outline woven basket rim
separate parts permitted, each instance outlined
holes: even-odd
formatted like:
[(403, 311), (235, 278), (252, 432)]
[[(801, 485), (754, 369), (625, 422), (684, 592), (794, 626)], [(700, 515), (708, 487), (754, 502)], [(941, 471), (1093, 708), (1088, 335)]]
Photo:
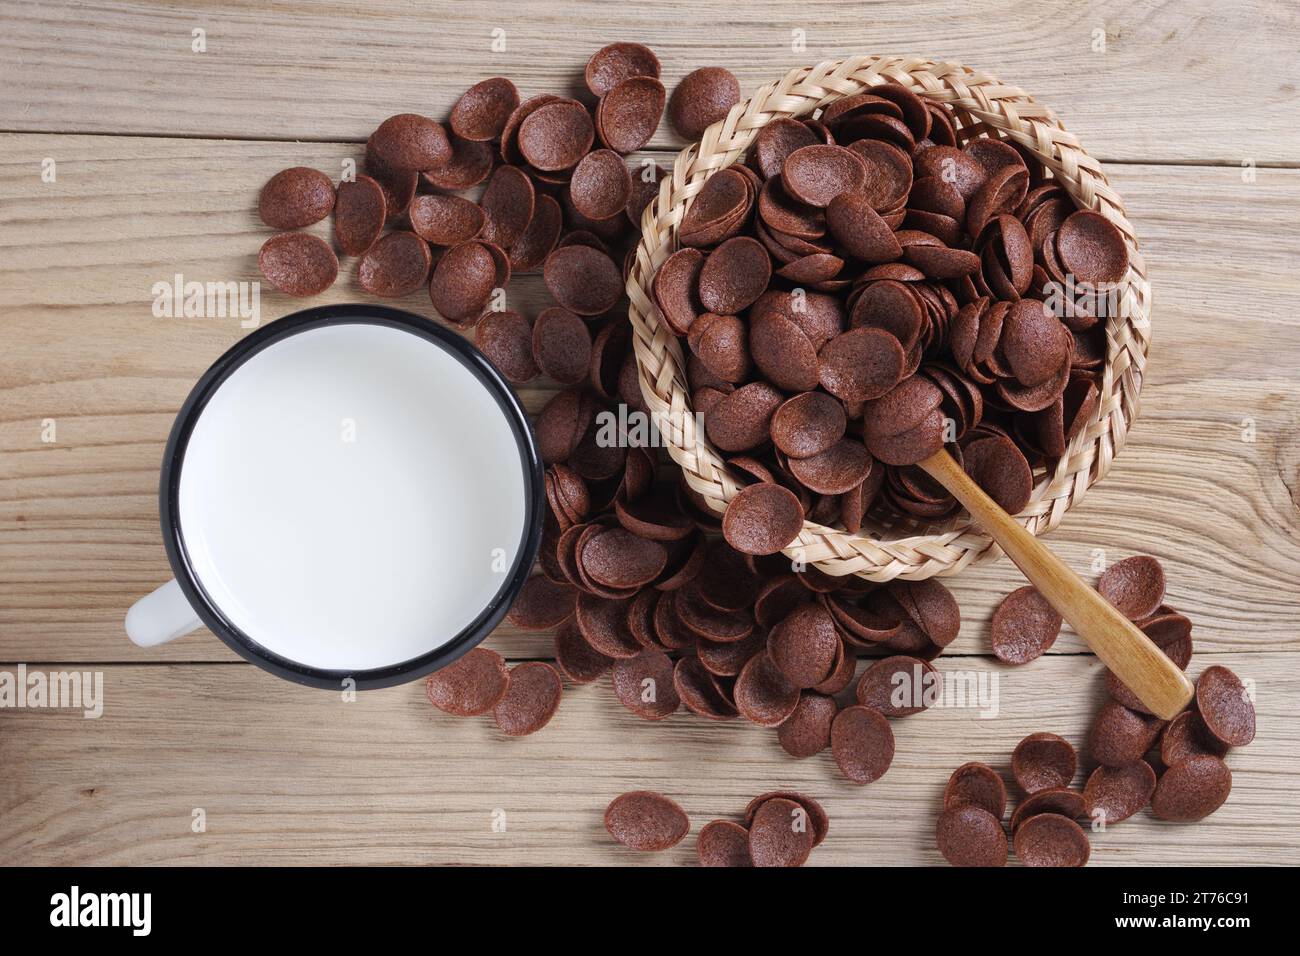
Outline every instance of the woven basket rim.
[[(677, 248), (676, 229), (709, 175), (740, 160), (763, 125), (780, 117), (803, 117), (832, 101), (890, 80), (901, 83), (923, 98), (953, 107), (967, 138), (987, 132), (1012, 139), (1036, 155), (1082, 209), (1097, 210), (1119, 228), (1129, 252), (1129, 270), (1120, 284), (1120, 309), (1107, 320), (1107, 348), (1097, 411), (1053, 467), (1036, 482), (1030, 502), (1016, 519), (1033, 535), (1051, 531), (1090, 487), (1106, 475), (1139, 411), (1139, 397), (1150, 341), (1150, 296), (1144, 263), (1121, 199), (1110, 186), (1100, 166), (1049, 109), (1018, 88), (955, 62), (912, 57), (863, 55), (790, 70), (780, 81), (761, 86), (676, 156), (671, 173), (642, 213), (641, 234), (626, 282), (640, 388), (669, 452), (690, 485), (719, 515), (742, 485), (694, 422), (679, 339), (657, 316), (649, 286), (658, 267)], [(953, 574), (975, 562), (996, 557), (1002, 551), (963, 515), (950, 530), (883, 540), (806, 521), (797, 539), (784, 552), (831, 575), (854, 574), (878, 582)]]

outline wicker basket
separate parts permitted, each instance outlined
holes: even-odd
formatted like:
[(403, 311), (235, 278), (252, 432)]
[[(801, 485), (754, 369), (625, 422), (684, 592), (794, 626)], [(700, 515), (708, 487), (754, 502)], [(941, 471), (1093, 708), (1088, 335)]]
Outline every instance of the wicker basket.
[[(777, 83), (765, 85), (705, 132), (700, 142), (682, 151), (641, 220), (642, 236), (626, 281), (641, 389), (669, 451), (692, 488), (719, 514), (743, 485), (698, 427), (691, 412), (681, 347), (673, 332), (659, 319), (649, 288), (657, 267), (676, 249), (677, 226), (709, 175), (743, 159), (757, 132), (774, 118), (807, 116), (830, 102), (893, 79), (922, 97), (951, 106), (961, 139), (987, 134), (1013, 140), (1033, 152), (1082, 208), (1096, 210), (1117, 225), (1128, 247), (1130, 267), (1121, 285), (1119, 312), (1107, 321), (1107, 351), (1097, 412), (1050, 470), (1037, 476), (1030, 503), (1017, 518), (1034, 535), (1052, 530), (1089, 487), (1106, 475), (1135, 418), (1150, 336), (1150, 300), (1144, 263), (1120, 198), (1109, 186), (1098, 162), (1088, 155), (1050, 110), (1019, 89), (958, 64), (917, 58), (860, 56), (793, 70)], [(1002, 553), (963, 513), (940, 526), (875, 524), (856, 535), (808, 521), (786, 552), (833, 575), (856, 574), (879, 583), (898, 578), (913, 580), (956, 573), (970, 564)]]

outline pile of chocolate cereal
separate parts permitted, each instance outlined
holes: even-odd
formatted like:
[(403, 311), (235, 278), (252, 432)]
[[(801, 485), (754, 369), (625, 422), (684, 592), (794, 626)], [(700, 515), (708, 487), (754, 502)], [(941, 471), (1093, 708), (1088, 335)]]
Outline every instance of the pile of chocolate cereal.
[[(972, 126), (958, 132), (954, 112), (891, 81), (829, 104), (813, 119), (775, 119), (760, 130), (747, 161), (711, 175), (680, 224), (677, 250), (653, 277), (654, 300), (665, 323), (686, 341), (691, 399), (709, 438), (739, 473), (761, 485), (732, 501), (732, 544), (752, 554), (772, 553), (791, 543), (805, 519), (857, 532), (867, 519), (937, 521), (957, 512), (957, 502), (914, 464), (946, 445), (976, 481), (1012, 514), (1026, 507), (1037, 470), (1051, 466), (1097, 411), (1109, 293), (1127, 270), (1127, 246), (1108, 219), (1075, 204), (1030, 152)], [(477, 343), (517, 385), (542, 374), (561, 384), (589, 385), (578, 411), (595, 415), (602, 400), (641, 406), (626, 324), (616, 312), (640, 214), (663, 172), (647, 163), (633, 176), (622, 157), (649, 142), (666, 107), (657, 57), (641, 44), (614, 43), (596, 52), (584, 74), (595, 104), (544, 93), (523, 101), (510, 79), (495, 76), (466, 90), (444, 124), (417, 114), (399, 114), (382, 122), (366, 143), (365, 173), (337, 187), (321, 172), (298, 166), (279, 173), (263, 188), (259, 206), (264, 222), (283, 231), (265, 242), (259, 259), (266, 278), (286, 293), (312, 296), (334, 283), (339, 262), (328, 242), (297, 230), (333, 212), (338, 249), (358, 257), (357, 282), (366, 292), (395, 298), (425, 288), (439, 316), (464, 329), (478, 325)], [(687, 138), (723, 116), (740, 96), (734, 76), (708, 66), (686, 76), (666, 105), (670, 121)], [(532, 319), (503, 307), (494, 295), (516, 273), (539, 270), (556, 304)], [(460, 193), (483, 186), (477, 202)]]
[[(621, 403), (643, 411), (625, 318), (610, 313), (621, 293), (614, 244), (634, 238), (634, 222), (658, 183), (630, 175), (621, 156), (648, 141), (665, 106), (657, 57), (642, 45), (618, 43), (596, 52), (584, 76), (596, 106), (544, 93), (522, 102), (510, 81), (496, 77), (472, 86), (453, 107), (447, 126), (411, 113), (385, 119), (367, 143), (365, 173), (337, 189), (320, 173), (296, 167), (276, 175), (263, 190), (260, 207), (267, 224), (291, 231), (333, 213), (339, 250), (360, 256), (356, 279), (365, 290), (386, 296), (406, 295), (425, 284), (440, 315), (463, 328), (477, 325), (477, 342), (510, 380), (520, 384), (542, 373), (562, 386), (535, 420), (549, 507), (537, 574), (527, 582), (508, 619), (519, 628), (556, 629), (556, 663), (566, 679), (585, 684), (608, 672), (617, 698), (637, 716), (658, 721), (682, 708), (715, 721), (741, 717), (774, 730), (786, 751), (805, 758), (829, 748), (848, 779), (867, 784), (887, 771), (895, 748), (888, 720), (920, 708), (891, 708), (879, 692), (889, 672), (924, 666), (956, 637), (961, 617), (949, 591), (937, 582), (897, 582), (882, 588), (830, 577), (812, 568), (796, 573), (778, 550), (797, 532), (811, 492), (775, 460), (761, 461), (767, 425), (733, 465), (755, 478), (721, 521), (680, 478), (662, 481), (656, 449), (598, 442), (597, 416)], [(459, 716), (489, 715), (510, 736), (536, 732), (548, 722), (563, 696), (559, 673), (542, 661), (508, 668), (497, 653), (481, 647), (428, 678), (427, 692), (435, 706)], [(261, 261), (268, 279), (295, 295), (322, 291), (338, 272), (332, 249), (315, 236), (286, 231), (268, 240)], [(683, 136), (695, 136), (740, 98), (735, 77), (717, 67), (687, 75), (666, 105), (670, 121)], [(556, 303), (531, 320), (515, 312), (486, 310), (491, 295), (514, 273), (539, 268)], [(791, 403), (776, 420), (792, 447), (808, 441), (809, 420), (842, 403), (828, 393), (813, 393)], [(843, 708), (834, 698), (853, 682), (858, 649), (878, 648), (891, 655), (871, 669)], [(809, 454), (792, 467), (816, 483), (818, 461)], [(457, 193), (486, 182), (478, 203)], [(837, 503), (838, 493), (827, 492), (819, 512)], [(731, 267), (724, 256), (710, 275)], [(860, 441), (859, 463), (871, 461)]]
[[(281, 171), (264, 186), (258, 208), (272, 235), (258, 256), (263, 275), (282, 292), (306, 297), (326, 290), (340, 270), (334, 247), (300, 229), (333, 214), (337, 252), (357, 258), (356, 283), (369, 294), (394, 298), (425, 290), (440, 317), (467, 332), (511, 383), (543, 377), (561, 386), (535, 419), (549, 505), (538, 566), (507, 617), (518, 628), (555, 631), (555, 662), (507, 663), (481, 646), (427, 679), (428, 698), (456, 716), (490, 715), (506, 736), (538, 732), (559, 708), (565, 683), (588, 684), (608, 674), (615, 698), (634, 715), (655, 722), (683, 709), (708, 720), (743, 719), (774, 730), (780, 746), (799, 759), (828, 750), (845, 778), (866, 785), (886, 773), (895, 753), (891, 721), (920, 712), (926, 702), (894, 698), (897, 675), (935, 676), (931, 662), (960, 630), (958, 605), (939, 581), (871, 583), (792, 566), (782, 554), (807, 520), (856, 532), (869, 522), (940, 521), (959, 506), (915, 464), (943, 446), (1011, 514), (1027, 506), (1036, 473), (1051, 466), (1097, 412), (1109, 288), (1127, 271), (1127, 246), (1108, 219), (1077, 207), (1034, 156), (1011, 142), (958, 129), (955, 113), (890, 82), (833, 103), (809, 120), (779, 119), (762, 128), (746, 161), (711, 176), (680, 224), (677, 249), (652, 280), (661, 319), (684, 340), (692, 402), (711, 442), (746, 483), (720, 519), (655, 448), (601, 441), (598, 417), (622, 406), (644, 413), (627, 322), (618, 305), (642, 210), (658, 190), (663, 170), (624, 159), (650, 141), (664, 112), (680, 135), (692, 140), (740, 100), (735, 76), (716, 66), (694, 71), (667, 98), (655, 53), (640, 44), (614, 43), (593, 54), (583, 74), (592, 102), (544, 93), (523, 101), (511, 80), (496, 76), (467, 89), (444, 124), (414, 113), (388, 117), (367, 140), (364, 173), (339, 184), (304, 166)], [(814, 801), (784, 792), (764, 796), (793, 803), (818, 820), (812, 843), (785, 837), (754, 853), (756, 798), (743, 825), (717, 820), (700, 833), (701, 862), (799, 861), (825, 835), (826, 815)], [(993, 621), (993, 652), (1008, 664), (1029, 661), (1048, 648), (1062, 622), (1030, 587), (1010, 595)], [(668, 798), (641, 792), (611, 806), (606, 825), (622, 843), (671, 846), (687, 832)], [(539, 271), (554, 303), (532, 318), (503, 307), (498, 294), (516, 274)], [(1197, 713), (1163, 731), (1192, 758), (1205, 718)], [(1106, 726), (1147, 722), (1119, 687)], [(1174, 635), (1180, 615), (1159, 607), (1143, 630)], [(998, 792), (985, 771), (964, 769), (960, 791)], [(994, 799), (954, 800), (953, 812), (973, 805), (992, 815)], [(854, 685), (857, 654), (882, 654)], [(1043, 808), (1068, 782), (1033, 791)], [(1112, 769), (1135, 777), (1132, 760)]]
[[(592, 325), (597, 335), (623, 292), (620, 262), (632, 251), (641, 210), (657, 190), (662, 170), (648, 162), (630, 171), (623, 157), (642, 148), (657, 130), (667, 102), (656, 55), (642, 44), (616, 43), (602, 48), (589, 60), (584, 78), (595, 103), (545, 93), (523, 100), (510, 79), (496, 76), (473, 85), (453, 106), (445, 124), (420, 114), (404, 113), (385, 118), (367, 140), (363, 172), (336, 185), (323, 172), (302, 166), (283, 170), (266, 183), (258, 200), (262, 222), (280, 231), (263, 244), (258, 263), (265, 278), (280, 291), (296, 296), (320, 295), (338, 279), (338, 254), (357, 257), (356, 282), (367, 293), (392, 299), (425, 290), (440, 317), (464, 331), (480, 325), (478, 344), (516, 385), (543, 374), (565, 384), (580, 381), (577, 370), (592, 349)], [(723, 116), (739, 97), (738, 83), (725, 69), (705, 68), (685, 77), (668, 106), (670, 122), (686, 137)], [(557, 305), (534, 322), (497, 304), (493, 293), (506, 288), (512, 275), (540, 271)], [(333, 212), (335, 245), (298, 229), (321, 221)]]
[[(1243, 681), (1227, 667), (1212, 664), (1199, 675), (1192, 705), (1170, 721), (1159, 720), (1110, 670), (1106, 672), (1107, 698), (1094, 718), (1086, 751), (1095, 765), (1081, 791), (1071, 788), (1079, 760), (1072, 744), (1049, 731), (1031, 734), (1019, 743), (1010, 757), (1011, 774), (1024, 796), (1009, 820), (1011, 844), (1017, 858), (1027, 866), (1084, 866), (1092, 850), (1081, 820), (1100, 832), (1149, 806), (1155, 818), (1173, 822), (1195, 822), (1215, 812), (1228, 798), (1233, 777), (1224, 759), (1229, 749), (1245, 746), (1255, 738), (1256, 718), (1253, 701)], [(956, 866), (1003, 866), (1008, 859), (1008, 840), (1002, 824), (1008, 795), (1000, 774), (987, 764), (972, 761), (957, 768), (947, 784), (935, 837), (943, 857)], [(1097, 581), (1098, 591), (1137, 626), (1181, 669), (1186, 671), (1192, 656), (1191, 620), (1165, 604), (1165, 575), (1159, 562), (1150, 556), (1135, 556), (1113, 564)], [(1042, 654), (1054, 641), (1062, 622), (1032, 588), (1016, 591), (1002, 602), (993, 619), (993, 649), (1007, 663), (1022, 664)]]
[(681, 221), (676, 250), (653, 278), (654, 300), (665, 323), (685, 341), (693, 409), (703, 414), (707, 436), (741, 475), (759, 481), (733, 500), (726, 518), (738, 528), (732, 544), (758, 555), (790, 544), (805, 519), (857, 532), (869, 515), (895, 525), (900, 517), (934, 522), (957, 511), (957, 502), (915, 464), (946, 446), (978, 484), (1013, 515), (1028, 504), (1036, 470), (1051, 465), (1098, 410), (1098, 380), (1105, 356), (1104, 317), (1129, 263), (1123, 236), (1103, 215), (1080, 210), (1032, 154), (1000, 138), (959, 135), (950, 111), (891, 81), (829, 104), (812, 120), (776, 119), (760, 129), (747, 161), (712, 174)]
[[(696, 846), (698, 862), (705, 867), (801, 867), (807, 860), (812, 850), (823, 842), (829, 831), (829, 817), (818, 801), (797, 791), (772, 791), (755, 796), (744, 809), (743, 823), (722, 819), (711, 820), (698, 833)], [(639, 851), (662, 851), (678, 844), (690, 831), (690, 820), (684, 810), (670, 798), (655, 791), (634, 791), (617, 796), (609, 805), (604, 815), (605, 828), (618, 843)]]

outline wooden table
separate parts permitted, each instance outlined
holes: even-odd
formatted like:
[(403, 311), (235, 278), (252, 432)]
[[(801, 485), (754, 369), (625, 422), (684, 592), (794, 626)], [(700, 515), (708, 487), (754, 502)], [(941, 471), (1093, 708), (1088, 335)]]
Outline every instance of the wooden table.
[[(857, 52), (930, 53), (993, 71), (1050, 103), (1101, 160), (1137, 226), (1155, 287), (1155, 342), (1141, 419), (1114, 469), (1050, 538), (1075, 569), (1141, 552), (1159, 555), (1169, 573), (1169, 601), (1195, 621), (1195, 673), (1211, 662), (1229, 665), (1256, 685), (1260, 734), (1250, 749), (1230, 755), (1235, 787), (1227, 805), (1201, 825), (1166, 825), (1144, 814), (1093, 838), (1094, 864), (1297, 863), (1300, 658), (1300, 277), (1299, 12), (1287, 3), (1123, 0), (966, 3), (712, 2), (312, 3), (0, 3), (0, 520), (0, 670), (101, 671), (105, 713), (96, 721), (70, 710), (0, 709), (0, 863), (201, 863), (679, 863), (694, 860), (694, 839), (665, 854), (635, 854), (611, 843), (600, 824), (603, 807), (620, 791), (650, 787), (677, 797), (697, 828), (769, 788), (802, 788), (824, 801), (833, 825), (813, 864), (939, 864), (932, 824), (949, 771), (969, 758), (1007, 769), (1012, 746), (1031, 730), (1057, 731), (1081, 747), (1101, 691), (1101, 667), (1068, 632), (1044, 659), (1017, 670), (989, 658), (988, 619), (998, 599), (1022, 582), (1005, 560), (950, 580), (965, 615), (961, 635), (938, 665), (999, 678), (999, 715), (947, 707), (895, 723), (899, 752), (887, 777), (864, 789), (845, 782), (828, 757), (789, 759), (769, 731), (677, 715), (658, 725), (638, 721), (613, 700), (607, 684), (568, 688), (558, 717), (535, 737), (505, 740), (486, 720), (454, 720), (429, 708), (420, 683), (364, 695), (355, 703), (279, 681), (238, 659), (206, 631), (147, 652), (128, 643), (121, 622), (129, 603), (169, 577), (157, 520), (157, 467), (172, 418), (197, 375), (245, 331), (234, 318), (154, 318), (151, 286), (178, 273), (195, 280), (254, 280), (264, 229), (255, 216), (257, 189), (277, 169), (303, 163), (337, 175), (383, 116), (409, 110), (441, 117), (469, 83), (501, 72), (526, 94), (574, 89), (589, 54), (611, 39), (643, 40), (660, 54), (668, 87), (697, 65), (726, 65), (748, 90), (793, 66)], [(489, 642), (513, 660), (550, 657), (551, 636), (501, 629)], [(536, 278), (512, 284), (513, 306), (534, 314), (546, 299)], [(263, 322), (301, 306), (266, 289)], [(319, 302), (362, 298), (348, 275)], [(679, 145), (664, 128), (652, 144), (666, 160)], [(535, 411), (549, 389), (528, 387), (523, 397)], [(424, 297), (401, 304), (428, 315)]]

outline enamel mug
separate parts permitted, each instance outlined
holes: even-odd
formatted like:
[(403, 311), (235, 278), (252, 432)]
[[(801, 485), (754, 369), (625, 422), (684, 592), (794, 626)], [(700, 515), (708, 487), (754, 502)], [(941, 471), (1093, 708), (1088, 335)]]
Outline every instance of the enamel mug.
[(268, 324), (234, 345), (202, 376), (183, 405), (170, 434), (161, 471), (159, 503), (163, 536), (174, 579), (138, 601), (126, 615), (126, 633), (139, 646), (159, 645), (205, 625), (239, 655), (276, 675), (311, 686), (374, 688), (414, 680), (456, 659), (483, 639), (501, 620), (531, 571), (542, 531), (542, 467), (531, 428), (516, 394), (487, 360), (463, 338), (411, 313), (367, 304), (312, 308)]

